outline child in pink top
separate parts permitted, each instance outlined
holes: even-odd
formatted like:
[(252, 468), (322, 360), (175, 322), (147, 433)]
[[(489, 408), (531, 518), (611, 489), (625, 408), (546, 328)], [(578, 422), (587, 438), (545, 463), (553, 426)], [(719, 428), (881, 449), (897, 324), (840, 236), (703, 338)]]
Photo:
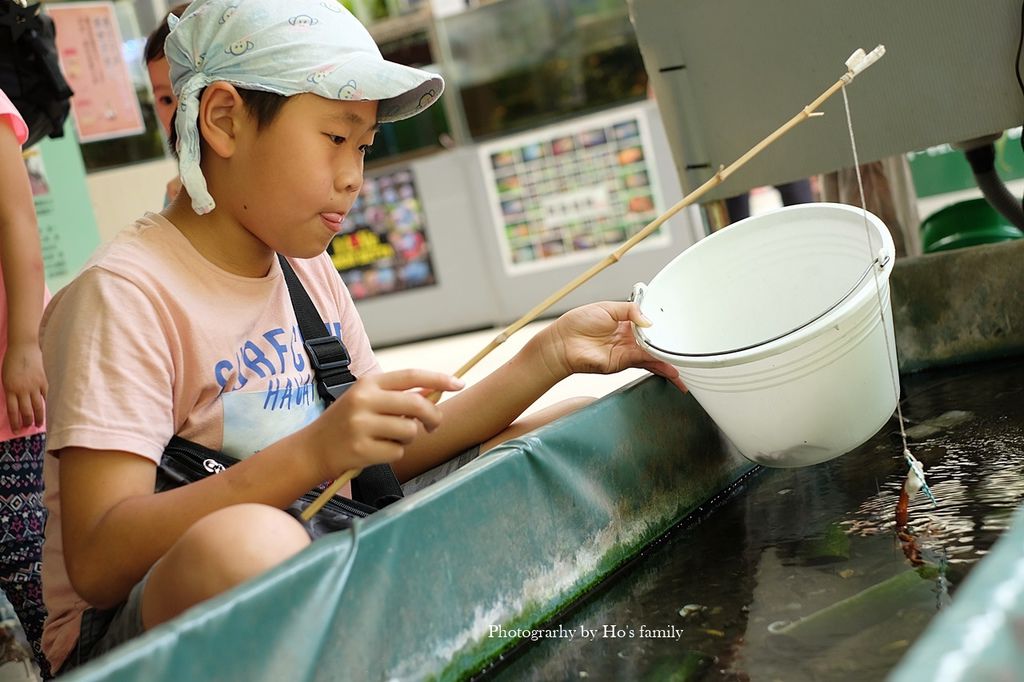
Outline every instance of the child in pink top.
[(22, 158), (21, 147), (29, 133), (27, 126), (7, 96), (0, 90), (0, 278), (0, 394), (3, 398), (0, 420), (0, 512), (4, 536), (0, 551), (0, 585), (13, 605), (45, 675), (49, 672), (46, 660), (41, 654), (40, 643), (45, 612), (40, 585), (39, 570), (45, 513), (42, 502), (42, 467), (44, 448), (44, 401), (47, 391), (39, 340), (40, 319), (48, 296), (45, 286), (36, 217), (29, 180)]

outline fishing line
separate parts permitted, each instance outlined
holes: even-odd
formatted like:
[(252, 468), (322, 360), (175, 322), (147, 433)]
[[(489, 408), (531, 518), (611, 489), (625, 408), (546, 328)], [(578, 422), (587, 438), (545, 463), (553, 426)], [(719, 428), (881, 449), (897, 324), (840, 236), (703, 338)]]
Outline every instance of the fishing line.
[[(912, 498), (919, 489), (923, 489), (933, 505), (938, 505), (924, 477), (923, 466), (912, 454), (909, 449), (900, 400), (898, 367), (892, 354), (894, 345), (891, 341), (885, 319), (885, 308), (883, 304), (877, 268), (874, 272), (875, 290), (890, 368), (897, 369), (892, 374), (902, 446), (902, 453), (909, 467), (908, 480), (913, 489), (908, 489), (908, 493)], [(866, 203), (861, 172), (846, 87), (845, 83), (842, 88), (842, 93), (848, 130), (856, 175), (869, 256), (873, 261), (877, 256), (872, 252), (871, 232), (867, 216)], [(879, 268), (885, 263), (878, 257)], [(917, 480), (911, 484), (912, 478)]]

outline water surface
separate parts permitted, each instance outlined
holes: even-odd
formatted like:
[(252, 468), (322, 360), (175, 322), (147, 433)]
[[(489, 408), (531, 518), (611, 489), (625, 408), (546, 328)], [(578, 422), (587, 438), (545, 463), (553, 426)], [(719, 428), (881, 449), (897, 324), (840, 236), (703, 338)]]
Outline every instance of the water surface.
[(911, 439), (910, 451), (924, 463), (937, 508), (922, 493), (910, 504), (910, 528), (925, 566), (914, 569), (895, 533), (895, 508), (906, 470), (896, 418), (863, 447), (829, 463), (796, 470), (762, 470), (744, 481), (724, 504), (698, 522), (681, 525), (558, 620), (541, 626), (554, 632), (512, 652), (482, 676), (498, 680), (787, 680), (880, 680), (898, 661), (997, 539), (1024, 498), (1024, 360), (1012, 360), (904, 376), (902, 408)]

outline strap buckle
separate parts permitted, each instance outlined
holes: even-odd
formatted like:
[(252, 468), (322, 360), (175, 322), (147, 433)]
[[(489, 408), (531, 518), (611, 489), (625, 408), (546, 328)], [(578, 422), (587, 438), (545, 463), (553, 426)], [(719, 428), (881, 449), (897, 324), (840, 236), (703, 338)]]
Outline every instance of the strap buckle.
[(337, 338), (333, 336), (325, 336), (304, 341), (303, 345), (315, 371), (317, 388), (321, 398), (328, 404), (339, 397), (355, 382), (356, 378), (349, 369), (351, 359), (343, 343)]
[(350, 364), (351, 360), (347, 350), (340, 340), (333, 336), (327, 336), (304, 341), (303, 344), (314, 368), (319, 371), (346, 370)]

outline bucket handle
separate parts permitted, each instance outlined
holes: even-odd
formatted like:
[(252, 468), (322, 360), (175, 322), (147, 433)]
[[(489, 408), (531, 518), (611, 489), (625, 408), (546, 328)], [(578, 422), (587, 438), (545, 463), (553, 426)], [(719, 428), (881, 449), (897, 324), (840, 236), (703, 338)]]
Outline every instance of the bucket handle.
[[(734, 354), (756, 348), (778, 340), (805, 328), (816, 322), (837, 308), (856, 292), (871, 272), (877, 266), (879, 270), (884, 270), (892, 257), (881, 248), (876, 258), (872, 260), (853, 286), (836, 302), (811, 319), (787, 331), (768, 339), (741, 347), (723, 351), (699, 353), (687, 353), (665, 349), (654, 344), (644, 333), (642, 328), (633, 325), (634, 334), (640, 344), (665, 354), (680, 357), (707, 357)], [(642, 283), (636, 283), (628, 300), (641, 306), (646, 289), (646, 285)]]

